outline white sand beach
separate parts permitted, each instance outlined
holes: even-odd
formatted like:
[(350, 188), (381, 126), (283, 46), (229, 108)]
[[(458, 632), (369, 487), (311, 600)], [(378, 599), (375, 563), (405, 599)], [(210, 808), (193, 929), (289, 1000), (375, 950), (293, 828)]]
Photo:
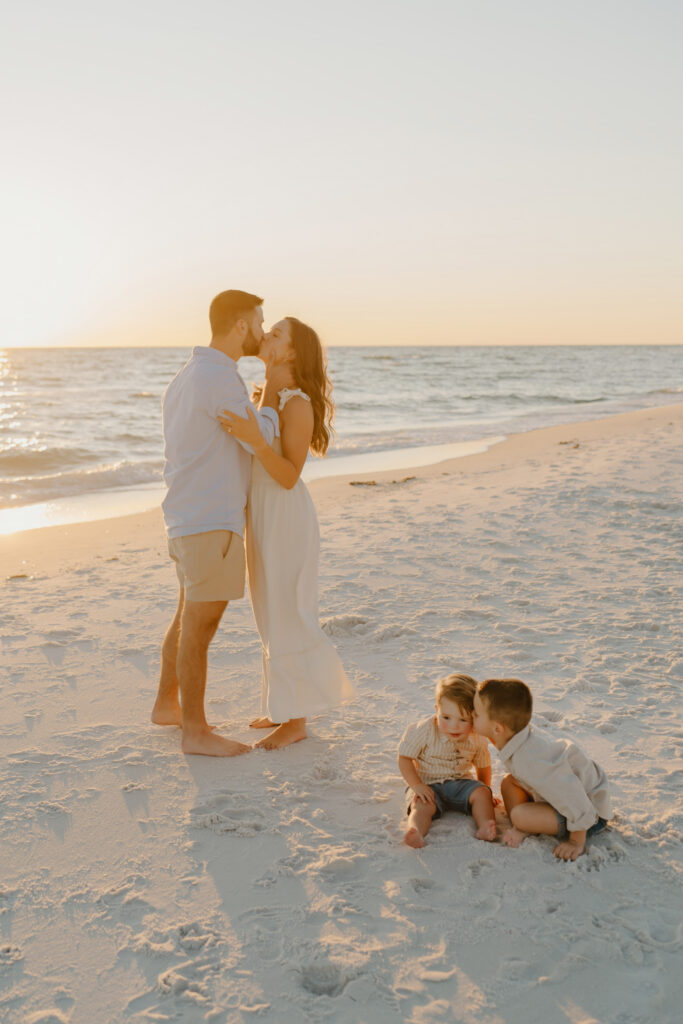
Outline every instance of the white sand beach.
[[(683, 725), (680, 718), (683, 404), (513, 436), (482, 454), (408, 471), (311, 482), (321, 526), (321, 616), (359, 693), (354, 703), (310, 723), (310, 739), (286, 750), (222, 760), (181, 755), (178, 729), (150, 725), (161, 639), (176, 604), (176, 583), (159, 512), (0, 536), (2, 781), (0, 912), (0, 1019), (6, 1024), (117, 1024), (125, 1022), (277, 1022), (525, 1024), (676, 1024), (683, 1018), (681, 857)], [(421, 852), (401, 845), (404, 787), (396, 766), (396, 747), (406, 725), (430, 713), (436, 679), (456, 669), (482, 679), (503, 674), (523, 678), (535, 694), (535, 726), (574, 739), (604, 766), (611, 781), (616, 817), (575, 864), (555, 861), (550, 838), (530, 838), (518, 850), (474, 840), (471, 820), (451, 814), (435, 824)], [(247, 598), (228, 609), (210, 652), (208, 712), (223, 733), (250, 742), (259, 737), (246, 727), (259, 705), (261, 651)], [(493, 750), (495, 789), (503, 772)]]

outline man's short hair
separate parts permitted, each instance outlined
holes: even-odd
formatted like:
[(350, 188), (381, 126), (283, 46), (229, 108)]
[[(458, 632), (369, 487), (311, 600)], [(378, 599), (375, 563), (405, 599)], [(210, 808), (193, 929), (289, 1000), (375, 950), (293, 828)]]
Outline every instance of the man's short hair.
[(515, 735), (528, 725), (532, 715), (532, 696), (529, 687), (521, 680), (510, 678), (485, 680), (479, 687), (479, 696), (484, 705), (489, 718), (494, 722), (498, 722), (510, 729)]
[(248, 314), (263, 303), (263, 299), (255, 295), (240, 290), (226, 290), (215, 296), (210, 305), (209, 316), (211, 329), (214, 336), (221, 336), (227, 334), (239, 319)]
[(436, 688), (436, 701), (438, 705), (444, 697), (457, 705), (459, 709), (471, 717), (473, 713), (473, 702), (477, 689), (478, 684), (472, 677), (461, 673), (454, 673), (438, 681)]

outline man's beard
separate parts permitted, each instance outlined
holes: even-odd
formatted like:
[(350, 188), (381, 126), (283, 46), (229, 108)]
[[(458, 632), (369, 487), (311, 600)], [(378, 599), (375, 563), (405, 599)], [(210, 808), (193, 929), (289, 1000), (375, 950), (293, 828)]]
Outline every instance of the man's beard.
[(242, 350), (244, 356), (257, 356), (260, 350), (261, 342), (256, 336), (252, 328), (249, 326), (249, 332), (243, 343)]

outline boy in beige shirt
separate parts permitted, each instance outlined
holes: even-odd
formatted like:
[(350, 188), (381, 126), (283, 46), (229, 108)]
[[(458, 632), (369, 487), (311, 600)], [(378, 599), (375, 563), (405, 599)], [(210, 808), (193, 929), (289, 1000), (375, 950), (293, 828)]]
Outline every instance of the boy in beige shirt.
[(502, 836), (507, 846), (518, 847), (529, 834), (555, 835), (561, 840), (552, 852), (563, 861), (574, 861), (586, 850), (586, 838), (604, 829), (612, 813), (606, 776), (602, 768), (588, 757), (582, 749), (568, 739), (555, 739), (535, 731), (531, 725), (532, 695), (526, 684), (516, 679), (490, 679), (481, 684), (474, 698), (474, 727), (477, 733), (491, 740), (510, 774), (502, 780), (501, 791), (506, 810), (513, 827)]
[(477, 827), (475, 834), (478, 839), (491, 841), (497, 836), (491, 790), (491, 762), (487, 741), (474, 733), (472, 723), (473, 701), (477, 688), (477, 682), (467, 675), (453, 674), (439, 681), (436, 688), (436, 714), (408, 727), (399, 746), (398, 767), (409, 788), (410, 796), (408, 826), (403, 842), (414, 848), (425, 847), (424, 839), (434, 818), (439, 818), (446, 809), (473, 815)]

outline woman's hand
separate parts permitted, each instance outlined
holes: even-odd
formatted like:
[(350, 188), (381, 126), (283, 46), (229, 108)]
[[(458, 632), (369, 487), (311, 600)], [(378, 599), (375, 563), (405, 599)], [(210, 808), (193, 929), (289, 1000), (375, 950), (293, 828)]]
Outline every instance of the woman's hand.
[(261, 432), (257, 419), (252, 409), (248, 407), (246, 419), (228, 410), (223, 410), (223, 414), (218, 417), (220, 423), (223, 429), (237, 440), (247, 444), (256, 451), (262, 447), (267, 447), (267, 443)]

